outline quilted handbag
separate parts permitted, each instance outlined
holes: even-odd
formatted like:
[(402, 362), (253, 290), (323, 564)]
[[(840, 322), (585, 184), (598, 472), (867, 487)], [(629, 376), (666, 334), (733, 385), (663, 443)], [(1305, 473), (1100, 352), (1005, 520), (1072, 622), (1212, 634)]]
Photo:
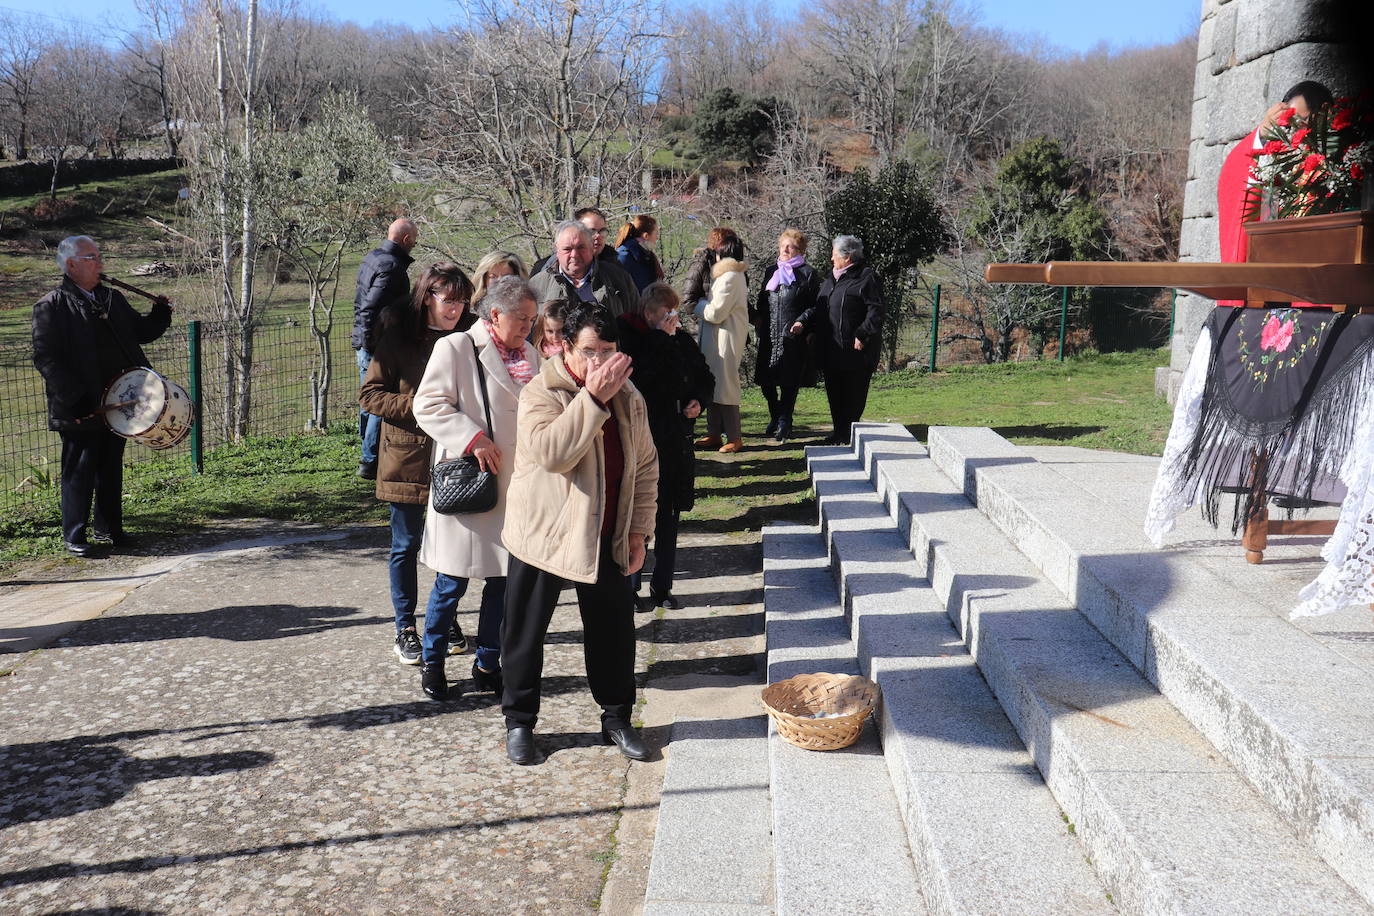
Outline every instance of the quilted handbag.
[[(459, 458), (437, 462), (432, 466), (430, 487), (432, 507), (437, 513), (446, 514), (478, 513), (488, 511), (495, 507), (498, 499), (498, 481), (495, 473), (481, 469), (475, 456), (466, 455)], [(475, 361), (484, 404), (488, 436), (494, 440), (494, 430), (491, 419), (489, 401), (484, 371), (479, 358)]]

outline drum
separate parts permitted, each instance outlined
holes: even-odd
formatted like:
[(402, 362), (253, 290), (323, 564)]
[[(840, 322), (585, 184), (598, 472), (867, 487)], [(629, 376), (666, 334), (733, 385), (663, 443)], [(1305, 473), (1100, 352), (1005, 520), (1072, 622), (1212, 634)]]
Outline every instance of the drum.
[(194, 406), (187, 392), (178, 385), (151, 369), (141, 367), (127, 370), (117, 376), (107, 385), (101, 401), (102, 415), (112, 432), (157, 450), (171, 448), (189, 436), (194, 419)]

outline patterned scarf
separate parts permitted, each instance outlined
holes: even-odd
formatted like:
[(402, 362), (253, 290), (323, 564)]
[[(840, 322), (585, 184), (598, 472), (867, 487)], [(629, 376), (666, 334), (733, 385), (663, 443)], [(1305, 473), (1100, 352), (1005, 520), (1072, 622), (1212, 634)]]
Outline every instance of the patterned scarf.
[(534, 376), (534, 368), (524, 354), (524, 345), (514, 349), (505, 347), (497, 337), (490, 322), (483, 320), (491, 341), (513, 381), (522, 386), (528, 384)]

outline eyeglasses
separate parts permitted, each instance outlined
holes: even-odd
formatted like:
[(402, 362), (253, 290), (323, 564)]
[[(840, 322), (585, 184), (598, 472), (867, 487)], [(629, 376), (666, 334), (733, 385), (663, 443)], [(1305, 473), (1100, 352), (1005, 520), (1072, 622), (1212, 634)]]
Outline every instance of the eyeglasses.
[(582, 358), (589, 362), (601, 362), (607, 360), (617, 352), (617, 348), (613, 346), (608, 349), (600, 350), (593, 350), (579, 347), (576, 351)]
[(448, 297), (432, 291), (429, 294), (435, 302), (446, 305), (451, 304), (457, 304), (465, 309), (469, 304), (469, 300), (456, 297)]
[(93, 261), (102, 260), (102, 255), (99, 253), (92, 253), (94, 254), (79, 255), (75, 255), (68, 258), (68, 260)]

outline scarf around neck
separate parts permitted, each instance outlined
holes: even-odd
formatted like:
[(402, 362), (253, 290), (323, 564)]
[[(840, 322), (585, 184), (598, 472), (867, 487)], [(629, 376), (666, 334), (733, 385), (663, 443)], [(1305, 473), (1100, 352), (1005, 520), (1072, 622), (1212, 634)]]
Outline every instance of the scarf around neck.
[(779, 259), (777, 263), (777, 269), (766, 285), (766, 290), (772, 292), (782, 285), (790, 285), (795, 282), (795, 269), (805, 263), (803, 255), (797, 255), (787, 260)]

